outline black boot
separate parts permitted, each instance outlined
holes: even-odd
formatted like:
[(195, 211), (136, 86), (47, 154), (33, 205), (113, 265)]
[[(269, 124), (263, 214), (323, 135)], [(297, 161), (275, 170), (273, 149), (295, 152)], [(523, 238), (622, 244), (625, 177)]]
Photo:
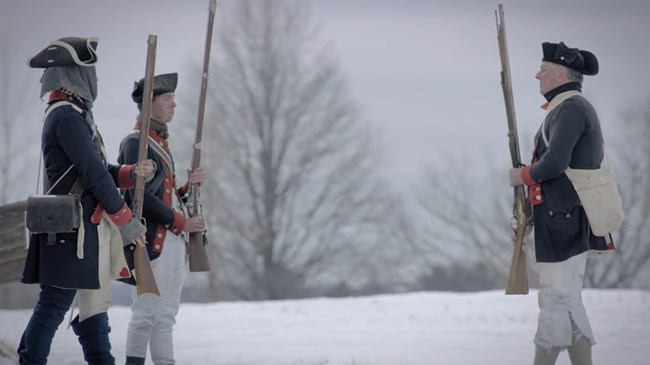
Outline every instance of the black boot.
[(79, 343), (81, 344), (86, 362), (90, 365), (115, 365), (115, 360), (110, 351), (111, 347), (109, 339), (110, 327), (108, 324), (108, 317), (106, 312), (95, 315), (80, 322), (78, 315), (71, 324), (74, 332), (78, 337)]
[(127, 356), (125, 365), (144, 365), (145, 363), (145, 358), (135, 357)]

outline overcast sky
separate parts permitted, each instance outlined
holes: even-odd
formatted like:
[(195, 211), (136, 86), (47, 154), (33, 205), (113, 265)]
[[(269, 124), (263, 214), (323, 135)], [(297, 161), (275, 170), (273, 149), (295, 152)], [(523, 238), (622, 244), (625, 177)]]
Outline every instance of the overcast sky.
[[(386, 163), (382, 167), (398, 181), (413, 181), (424, 167), (439, 164), (441, 155), (475, 156), (482, 165), (485, 151), (492, 153), (496, 165), (508, 165), (505, 113), (499, 75), (500, 67), (496, 36), (495, 11), (499, 2), (480, 0), (433, 1), (415, 0), (303, 0), (309, 4), (313, 21), (321, 27), (321, 39), (330, 45), (348, 82), (349, 91), (361, 108), (363, 119), (377, 127), (386, 148)], [(43, 103), (38, 99), (40, 71), (26, 67), (27, 59), (45, 47), (49, 41), (66, 36), (99, 36), (99, 94), (94, 111), (112, 160), (116, 160), (119, 141), (131, 129), (137, 110), (130, 98), (132, 83), (144, 74), (147, 38), (150, 33), (158, 36), (156, 73), (180, 72), (178, 93), (198, 92), (199, 85), (190, 84), (186, 76), (192, 63), (200, 65), (203, 56), (208, 0), (124, 0), (102, 1), (66, 0), (3, 0), (0, 4), (0, 68), (9, 67), (14, 90), (28, 101), (28, 109), (36, 115), (25, 122), (31, 130), (40, 130)], [(613, 133), (618, 111), (649, 98), (650, 18), (650, 1), (553, 1), (538, 2), (503, 1), (519, 131), (522, 139), (531, 139), (543, 116), (536, 74), (541, 60), (541, 43), (545, 41), (560, 42), (593, 52), (600, 61), (600, 75), (585, 78), (584, 91), (600, 113), (606, 133)], [(219, 0), (215, 34), (220, 31), (220, 20), (237, 0)], [(195, 115), (179, 109), (179, 115)], [(526, 161), (529, 151), (521, 151)], [(220, 48), (213, 48), (213, 56)]]

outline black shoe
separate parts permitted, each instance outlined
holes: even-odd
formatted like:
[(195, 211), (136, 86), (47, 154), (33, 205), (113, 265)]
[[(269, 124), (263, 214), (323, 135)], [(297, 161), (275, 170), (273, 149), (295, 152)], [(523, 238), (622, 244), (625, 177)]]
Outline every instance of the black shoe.
[(145, 363), (145, 358), (135, 357), (127, 356), (125, 365), (144, 365)]

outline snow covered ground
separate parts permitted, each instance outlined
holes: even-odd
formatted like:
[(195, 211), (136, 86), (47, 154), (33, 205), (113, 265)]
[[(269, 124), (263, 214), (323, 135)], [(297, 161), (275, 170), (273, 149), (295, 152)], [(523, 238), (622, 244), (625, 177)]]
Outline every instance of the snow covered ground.
[[(517, 365), (532, 363), (533, 345), (537, 311), (535, 290), (526, 296), (505, 296), (502, 291), (453, 293), (428, 292), (341, 299), (320, 299), (262, 302), (238, 302), (207, 304), (183, 304), (177, 319), (175, 345), (177, 364), (184, 365), (427, 365), (431, 364), (452, 365), (486, 364)], [(650, 292), (630, 290), (585, 290), (583, 297), (598, 343), (594, 348), (594, 357), (596, 365), (650, 365)], [(72, 331), (62, 326), (55, 338), (49, 364), (60, 365), (84, 365), (80, 348)], [(13, 345), (17, 343), (32, 310), (0, 310), (0, 338)], [(109, 312), (112, 329), (111, 338), (118, 365), (124, 361), (125, 336), (129, 312), (127, 307), (113, 306)], [(569, 364), (568, 356), (564, 351), (557, 364)], [(13, 364), (7, 360), (0, 359), (0, 365)]]

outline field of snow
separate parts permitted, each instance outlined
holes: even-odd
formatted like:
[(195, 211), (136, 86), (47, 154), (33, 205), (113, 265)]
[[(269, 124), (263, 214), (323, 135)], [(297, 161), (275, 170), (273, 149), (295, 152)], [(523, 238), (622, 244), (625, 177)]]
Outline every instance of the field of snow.
[[(414, 365), (442, 364), (447, 365), (493, 364), (508, 365), (532, 364), (533, 348), (532, 340), (535, 332), (537, 313), (537, 292), (533, 290), (528, 296), (506, 296), (500, 291), (465, 293), (428, 292), (335, 299), (328, 298), (263, 302), (234, 302), (207, 304), (184, 303), (181, 307), (175, 331), (176, 362), (181, 365)], [(584, 290), (583, 298), (598, 343), (593, 350), (595, 365), (650, 365), (650, 292), (634, 290)], [(72, 331), (62, 325), (55, 338), (49, 363), (56, 365), (84, 365), (80, 347)], [(0, 310), (0, 339), (13, 345), (17, 343), (32, 310)], [(112, 328), (111, 339), (118, 365), (124, 362), (125, 336), (130, 311), (128, 307), (112, 306), (109, 313)], [(570, 364), (565, 351), (560, 356), (557, 365)], [(10, 360), (0, 358), (0, 365), (15, 364)]]

